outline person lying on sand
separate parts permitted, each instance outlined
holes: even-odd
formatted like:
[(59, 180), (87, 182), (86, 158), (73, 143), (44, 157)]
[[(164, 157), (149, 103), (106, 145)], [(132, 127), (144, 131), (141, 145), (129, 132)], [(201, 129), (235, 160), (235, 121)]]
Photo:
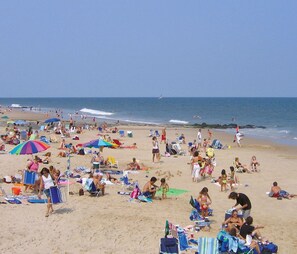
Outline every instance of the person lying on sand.
[(270, 197), (283, 198), (290, 199), (296, 196), (297, 196), (296, 194), (289, 194), (287, 191), (283, 190), (279, 187), (277, 182), (273, 182), (273, 187), (272, 185), (271, 190), (269, 194)]

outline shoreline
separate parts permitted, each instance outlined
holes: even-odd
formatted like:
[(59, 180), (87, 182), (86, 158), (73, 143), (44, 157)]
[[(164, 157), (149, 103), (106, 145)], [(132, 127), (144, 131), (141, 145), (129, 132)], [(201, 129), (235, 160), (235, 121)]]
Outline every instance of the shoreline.
[[(223, 129), (197, 127), (197, 125), (193, 124), (186, 124), (188, 125), (165, 123), (167, 124), (146, 124), (129, 122), (125, 122), (121, 121), (117, 125), (116, 121), (108, 121), (108, 119), (99, 119), (103, 121), (99, 121), (97, 118), (97, 124), (105, 122), (110, 125), (128, 129), (134, 127), (141, 128), (145, 128), (150, 127), (148, 128), (154, 129), (154, 127), (162, 128), (163, 127), (174, 129), (193, 129), (197, 131), (197, 133), (199, 128), (203, 130), (211, 129), (214, 132), (223, 133), (231, 138), (229, 140), (233, 140), (234, 135), (227, 131), (232, 129)], [(56, 117), (55, 113), (50, 114), (52, 115), (47, 116), (47, 114), (43, 112), (21, 110), (21, 109), (14, 108), (11, 112), (5, 112), (4, 115), (10, 116), (10, 120), (16, 120), (20, 119), (28, 121), (40, 121), (39, 125), (42, 125), (42, 121), (52, 117)], [(295, 145), (290, 143), (282, 142), (263, 137), (253, 136), (245, 136), (243, 140), (243, 145), (247, 139), (252, 142), (252, 141), (257, 143), (261, 142), (266, 143), (270, 146), (275, 146), (279, 147), (283, 149), (292, 149), (293, 151), (297, 151), (297, 141)], [(84, 124), (94, 124), (93, 120), (92, 122), (93, 117), (89, 117), (83, 120), (79, 116), (75, 116), (75, 122), (79, 124), (79, 125)], [(62, 119), (62, 122), (69, 124), (70, 119)], [(6, 125), (6, 121), (0, 120), (0, 125)], [(251, 130), (255, 128), (250, 128)]]

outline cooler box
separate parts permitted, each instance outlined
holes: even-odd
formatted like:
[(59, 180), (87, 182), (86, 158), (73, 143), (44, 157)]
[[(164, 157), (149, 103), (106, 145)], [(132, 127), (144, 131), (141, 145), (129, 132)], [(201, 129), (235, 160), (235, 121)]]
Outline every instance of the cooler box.
[(36, 172), (25, 170), (24, 175), (24, 182), (22, 183), (29, 185), (33, 185), (35, 184), (36, 176)]
[(132, 131), (127, 131), (127, 136), (131, 138), (133, 137), (133, 135)]

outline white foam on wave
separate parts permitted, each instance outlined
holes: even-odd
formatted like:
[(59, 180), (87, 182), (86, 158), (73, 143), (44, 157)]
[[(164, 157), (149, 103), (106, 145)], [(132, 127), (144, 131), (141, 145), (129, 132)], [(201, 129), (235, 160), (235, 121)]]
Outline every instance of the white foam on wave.
[(295, 140), (297, 140), (297, 137), (292, 138)]
[(14, 108), (20, 108), (23, 107), (19, 104), (11, 104), (11, 107)]
[(287, 130), (280, 130), (279, 133), (283, 133), (288, 134), (291, 132)]
[(172, 119), (168, 122), (176, 124), (187, 124), (190, 122), (180, 120)]
[(97, 110), (85, 108), (81, 109), (80, 112), (82, 112), (87, 113), (95, 115), (100, 115), (109, 116), (114, 114), (115, 113), (108, 112)]

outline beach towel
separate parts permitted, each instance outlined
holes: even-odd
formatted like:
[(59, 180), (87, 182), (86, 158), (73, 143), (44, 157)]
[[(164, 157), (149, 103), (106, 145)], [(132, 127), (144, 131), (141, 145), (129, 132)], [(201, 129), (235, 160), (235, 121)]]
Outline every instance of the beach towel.
[(22, 203), (19, 199), (15, 198), (5, 198), (6, 201), (11, 204), (22, 204)]
[[(167, 191), (167, 196), (170, 197), (174, 196), (178, 196), (189, 191), (180, 189), (169, 188), (168, 193)], [(162, 190), (159, 190), (155, 193), (158, 195), (162, 195)]]
[(200, 237), (198, 240), (198, 253), (201, 254), (219, 254), (218, 247), (218, 243), (217, 239), (213, 238), (204, 237)]
[(37, 204), (40, 203), (38, 204), (42, 204), (47, 203), (47, 199), (30, 199), (26, 200), (30, 203)]

